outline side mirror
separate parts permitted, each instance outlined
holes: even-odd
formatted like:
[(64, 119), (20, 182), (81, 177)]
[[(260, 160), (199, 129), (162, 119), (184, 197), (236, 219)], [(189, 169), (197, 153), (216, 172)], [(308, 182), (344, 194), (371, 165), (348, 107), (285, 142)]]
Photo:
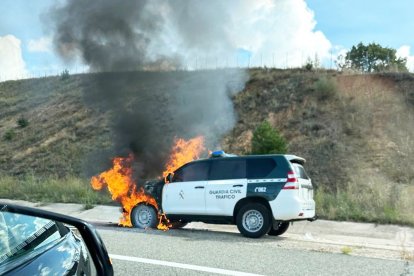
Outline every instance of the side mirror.
[[(17, 272), (28, 275), (42, 274), (39, 269), (44, 268), (52, 274), (64, 275), (70, 272), (80, 275), (113, 275), (113, 268), (105, 246), (101, 238), (92, 225), (79, 219), (47, 211), (0, 202), (0, 274), (13, 274)], [(67, 264), (75, 264), (69, 268)], [(33, 250), (38, 253), (33, 254)]]

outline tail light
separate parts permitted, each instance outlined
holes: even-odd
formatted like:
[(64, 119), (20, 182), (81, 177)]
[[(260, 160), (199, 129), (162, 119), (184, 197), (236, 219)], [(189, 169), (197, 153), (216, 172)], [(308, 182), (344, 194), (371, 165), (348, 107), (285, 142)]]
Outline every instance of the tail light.
[(293, 171), (289, 171), (288, 173), (287, 180), (286, 184), (284, 185), (283, 189), (288, 190), (292, 190), (299, 189), (299, 186), (298, 179), (294, 172)]

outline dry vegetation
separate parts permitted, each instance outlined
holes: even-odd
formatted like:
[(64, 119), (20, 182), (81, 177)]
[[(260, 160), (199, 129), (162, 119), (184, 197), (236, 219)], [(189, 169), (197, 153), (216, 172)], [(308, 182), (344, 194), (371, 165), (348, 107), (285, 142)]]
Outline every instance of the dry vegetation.
[[(414, 202), (411, 196), (414, 192), (414, 92), (414, 76), (409, 74), (349, 75), (327, 71), (317, 72), (297, 70), (283, 70), (251, 69), (251, 77), (244, 90), (235, 96), (233, 100), (238, 114), (237, 126), (223, 139), (223, 146), (226, 151), (242, 154), (250, 152), (252, 134), (257, 125), (267, 119), (288, 141), (289, 151), (308, 159), (307, 169), (316, 187), (317, 211), (323, 218), (407, 224), (414, 225)], [(80, 202), (87, 204), (108, 202), (108, 198), (90, 190), (87, 179), (95, 171), (91, 166), (102, 166), (93, 157), (99, 158), (99, 153), (108, 150), (111, 144), (111, 133), (107, 113), (89, 108), (84, 103), (84, 97), (94, 80), (88, 75), (70, 77), (64, 80), (58, 77), (0, 83), (0, 197), (17, 198), (45, 201)], [(28, 124), (21, 128), (20, 118), (25, 118)]]
[(268, 120), (278, 129), (289, 142), (290, 152), (303, 156), (309, 161), (307, 167), (316, 188), (317, 211), (321, 217), (331, 219), (365, 221), (384, 223), (398, 223), (414, 225), (414, 203), (412, 196), (414, 189), (414, 97), (414, 77), (408, 74), (360, 75), (347, 75), (334, 72), (303, 72), (299, 70), (282, 71), (270, 70), (252, 70), (251, 78), (244, 91), (237, 95), (234, 100), (239, 116), (238, 122), (232, 133), (225, 137), (224, 144), (229, 151), (239, 153), (249, 152), (251, 135), (257, 124), (264, 120)]

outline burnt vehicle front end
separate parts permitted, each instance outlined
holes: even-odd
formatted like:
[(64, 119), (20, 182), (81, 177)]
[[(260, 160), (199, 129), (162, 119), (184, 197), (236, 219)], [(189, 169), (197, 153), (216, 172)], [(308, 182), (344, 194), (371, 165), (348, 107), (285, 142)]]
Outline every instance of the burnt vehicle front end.
[(163, 212), (162, 211), (162, 193), (163, 187), (165, 184), (166, 183), (164, 179), (154, 179), (152, 180), (147, 180), (144, 185), (144, 192), (149, 195), (153, 197), (158, 205), (159, 211)]

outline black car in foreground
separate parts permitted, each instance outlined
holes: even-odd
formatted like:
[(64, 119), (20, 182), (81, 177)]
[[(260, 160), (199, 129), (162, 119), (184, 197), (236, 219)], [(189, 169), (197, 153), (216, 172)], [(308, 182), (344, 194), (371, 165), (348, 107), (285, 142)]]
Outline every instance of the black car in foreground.
[(113, 275), (113, 270), (105, 246), (93, 227), (84, 221), (62, 215), (36, 209), (0, 203), (0, 275)]

